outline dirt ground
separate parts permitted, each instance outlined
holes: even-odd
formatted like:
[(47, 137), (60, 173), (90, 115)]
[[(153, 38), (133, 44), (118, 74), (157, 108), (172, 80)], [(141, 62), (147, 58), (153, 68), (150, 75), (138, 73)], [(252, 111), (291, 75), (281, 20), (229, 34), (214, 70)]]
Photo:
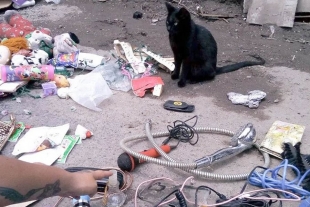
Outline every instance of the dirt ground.
[[(218, 66), (251, 59), (248, 54), (258, 54), (266, 60), (266, 67), (245, 68), (232, 73), (220, 75), (213, 81), (178, 88), (176, 82), (171, 80), (169, 74), (164, 71), (158, 71), (164, 82), (164, 93), (158, 99), (149, 94), (142, 98), (135, 97), (131, 92), (125, 93), (114, 90), (114, 95), (101, 104), (102, 112), (94, 112), (77, 105), (73, 100), (63, 100), (53, 97), (35, 100), (29, 97), (23, 97), (20, 105), (8, 98), (0, 100), (1, 108), (17, 115), (17, 120), (26, 122), (33, 126), (55, 126), (70, 122), (72, 132), (77, 124), (84, 124), (94, 131), (94, 139), (74, 149), (65, 165), (57, 165), (63, 168), (71, 166), (90, 166), (94, 167), (115, 166), (117, 157), (122, 151), (118, 143), (122, 138), (143, 133), (145, 120), (150, 118), (154, 121), (153, 131), (165, 131), (167, 125), (178, 119), (185, 120), (195, 115), (199, 116), (198, 127), (217, 127), (235, 131), (245, 123), (252, 122), (257, 129), (258, 141), (261, 141), (273, 122), (279, 120), (306, 126), (302, 150), (307, 150), (310, 120), (309, 116), (310, 82), (310, 49), (309, 44), (310, 36), (310, 24), (297, 24), (291, 29), (275, 27), (274, 39), (267, 39), (270, 33), (269, 25), (260, 26), (246, 24), (242, 11), (242, 6), (239, 2), (214, 0), (202, 1), (182, 0), (183, 4), (193, 11), (199, 4), (208, 14), (227, 15), (235, 16), (226, 20), (206, 20), (193, 16), (195, 22), (208, 28), (216, 39), (218, 46)], [(120, 0), (101, 2), (94, 0), (62, 0), (59, 5), (49, 4), (42, 0), (34, 6), (19, 11), (37, 26), (50, 28), (54, 36), (69, 31), (76, 33), (80, 40), (80, 44), (91, 50), (111, 50), (115, 39), (128, 42), (135, 46), (147, 45), (151, 51), (166, 56), (172, 55), (165, 26), (166, 9), (163, 0)], [(185, 180), (188, 175), (179, 171), (153, 164), (146, 164), (133, 173), (134, 182), (128, 193), (128, 198), (125, 206), (133, 206), (134, 190), (141, 182), (151, 178), (166, 176), (181, 182)], [(197, 146), (182, 145), (170, 155), (180, 157), (182, 161), (189, 162), (194, 159), (213, 152), (228, 145), (221, 137), (212, 135), (211, 139), (203, 137)], [(231, 161), (216, 166), (210, 170), (217, 173), (236, 173), (247, 172), (263, 161), (258, 151), (253, 150), (239, 156)], [(255, 89), (261, 90), (267, 93), (267, 97), (260, 105), (258, 109), (250, 109), (244, 106), (233, 105), (226, 97), (227, 92), (236, 92), (244, 94)], [(167, 111), (162, 108), (162, 104), (168, 99), (185, 101), (196, 106), (194, 114), (185, 114)], [(244, 182), (225, 183), (198, 179), (202, 183), (206, 184), (227, 195), (233, 195), (239, 192)], [(33, 206), (52, 206), (58, 198), (49, 198), (38, 203)], [(131, 146), (138, 151), (151, 147), (144, 142)], [(3, 152), (9, 157), (15, 144), (9, 143)], [(143, 12), (143, 19), (134, 19), (132, 14), (137, 11)], [(25, 108), (31, 110), (33, 115), (27, 116), (21, 112)], [(70, 206), (68, 198), (59, 206)], [(279, 164), (279, 160), (272, 158), (272, 166)], [(70, 106), (76, 106), (77, 112), (70, 112)], [(151, 206), (147, 203), (139, 202), (139, 206)], [(291, 203), (284, 203), (284, 206), (298, 206)], [(152, 19), (158, 18), (158, 22), (152, 24)], [(91, 206), (102, 206), (99, 202)], [(1, 121), (8, 118), (2, 116)]]

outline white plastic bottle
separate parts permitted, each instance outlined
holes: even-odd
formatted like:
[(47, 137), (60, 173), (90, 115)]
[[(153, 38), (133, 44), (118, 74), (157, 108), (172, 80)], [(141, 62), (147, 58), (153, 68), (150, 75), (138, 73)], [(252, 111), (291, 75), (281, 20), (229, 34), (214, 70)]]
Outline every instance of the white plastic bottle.
[(119, 188), (119, 182), (117, 178), (117, 171), (112, 169), (113, 175), (109, 177), (108, 188), (108, 195), (106, 207), (121, 207), (125, 202), (126, 198), (126, 194), (122, 192)]

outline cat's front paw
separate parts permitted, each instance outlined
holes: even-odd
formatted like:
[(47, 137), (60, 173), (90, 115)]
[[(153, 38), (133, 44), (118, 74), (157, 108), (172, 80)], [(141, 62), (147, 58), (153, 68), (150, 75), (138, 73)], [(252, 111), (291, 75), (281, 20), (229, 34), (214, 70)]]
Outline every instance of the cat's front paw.
[(185, 81), (181, 80), (178, 82), (178, 86), (181, 87), (185, 87), (186, 83)]
[(174, 72), (171, 74), (171, 79), (174, 80), (178, 79), (179, 78), (179, 74), (178, 74)]

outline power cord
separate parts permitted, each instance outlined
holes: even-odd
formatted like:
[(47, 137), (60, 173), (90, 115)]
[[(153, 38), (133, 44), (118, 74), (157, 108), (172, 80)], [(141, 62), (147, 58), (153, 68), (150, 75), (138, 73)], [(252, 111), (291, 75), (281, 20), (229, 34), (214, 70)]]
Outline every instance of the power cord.
[[(219, 198), (216, 202), (217, 203), (223, 203), (225, 204), (218, 205), (216, 206), (223, 207), (252, 207), (250, 206), (257, 207), (268, 207), (272, 205), (274, 203), (278, 201), (274, 200), (276, 201), (269, 200), (269, 201), (261, 199), (262, 200), (253, 200), (253, 198), (258, 197), (262, 197), (271, 198), (271, 197), (268, 193), (260, 192), (256, 193), (251, 196), (251, 198), (237, 198), (233, 200), (230, 201), (229, 200), (226, 196), (222, 194), (207, 186), (200, 186), (196, 188), (195, 197), (195, 207), (198, 207), (198, 200), (197, 195), (199, 190), (202, 189), (206, 189), (211, 191), (215, 193)], [(240, 194), (241, 195), (246, 187), (246, 183), (242, 190)], [(275, 192), (271, 192), (275, 194), (276, 194), (278, 199), (280, 196)], [(278, 206), (282, 207), (282, 201), (280, 201), (280, 205)], [(230, 202), (225, 203), (227, 200), (228, 201)]]
[[(294, 166), (289, 164), (287, 159), (284, 159), (280, 164), (280, 165), (272, 169), (266, 169), (265, 168), (263, 172), (258, 172), (254, 169), (259, 168), (259, 167), (254, 168), (250, 174), (249, 173), (248, 181), (251, 185), (270, 189), (268, 188), (280, 189), (292, 192), (303, 198), (308, 197), (310, 196), (310, 192), (302, 188), (301, 184), (306, 177), (310, 172), (310, 170), (306, 171), (301, 177), (301, 174), (297, 167)], [(296, 175), (295, 179), (291, 180), (286, 179), (287, 171), (290, 167), (296, 174)], [(282, 195), (286, 198), (292, 198), (291, 196), (285, 193)], [(279, 172), (280, 170), (283, 172), (283, 176), (280, 176)], [(270, 177), (267, 176), (269, 175)]]
[[(167, 128), (169, 132), (169, 137), (165, 140), (164, 140), (163, 144), (167, 144), (171, 139), (177, 139), (178, 141), (175, 147), (181, 142), (187, 143), (187, 142), (191, 144), (191, 145), (195, 145), (198, 141), (199, 140), (199, 136), (195, 129), (194, 128), (197, 123), (198, 119), (198, 117), (197, 115), (185, 121), (177, 120), (173, 122), (173, 126), (169, 125), (168, 124)], [(191, 126), (188, 124), (186, 123), (192, 120), (194, 120), (194, 124)], [(196, 134), (196, 140), (194, 141), (191, 140), (195, 137)]]
[(179, 206), (182, 207), (187, 207), (187, 203), (183, 194), (178, 188), (177, 190), (175, 190), (170, 193), (159, 202), (155, 205), (153, 206), (156, 207), (157, 207), (162, 203), (173, 194), (175, 194), (175, 196), (179, 202)]

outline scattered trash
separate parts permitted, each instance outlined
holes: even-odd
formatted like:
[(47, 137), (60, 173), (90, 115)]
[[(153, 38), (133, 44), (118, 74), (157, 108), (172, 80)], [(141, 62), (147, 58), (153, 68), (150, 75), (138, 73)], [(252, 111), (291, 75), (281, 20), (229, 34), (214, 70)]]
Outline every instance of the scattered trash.
[[(127, 62), (130, 63), (131, 67), (132, 67), (136, 74), (143, 73), (144, 73), (146, 69), (144, 65), (144, 61), (143, 60), (139, 60), (138, 58), (134, 56), (132, 48), (130, 44), (130, 43), (125, 42), (121, 42), (118, 40), (114, 40), (114, 48), (118, 56), (120, 57)], [(122, 50), (123, 52), (123, 53), (121, 52)], [(124, 52), (125, 56), (123, 54)]]
[(77, 135), (83, 140), (87, 138), (90, 138), (93, 134), (91, 131), (82, 126), (83, 125), (78, 124), (76, 129), (75, 131), (75, 135)]
[(103, 77), (97, 72), (93, 71), (85, 75), (79, 75), (77, 76), (73, 79), (68, 79), (70, 83), (69, 96), (75, 101), (81, 105), (92, 110), (99, 111), (101, 111), (101, 109), (97, 107), (102, 101), (108, 98), (113, 94), (107, 83)]
[(55, 127), (44, 127), (46, 126), (41, 127), (31, 128), (16, 144), (12, 153), (12, 155), (18, 155), (22, 153), (27, 153), (40, 151), (60, 145), (64, 137), (69, 129), (70, 123), (63, 125)]
[(274, 102), (275, 103), (279, 103), (279, 99), (275, 99)]
[(136, 11), (135, 13), (134, 11), (133, 18), (135, 19), (139, 19), (143, 17), (143, 13), (138, 11)]
[(14, 66), (3, 65), (5, 66), (0, 66), (1, 72), (2, 70), (2, 74), (1, 78), (3, 82), (9, 82), (35, 80), (53, 80), (54, 78), (54, 67), (51, 65), (43, 65), (39, 66), (31, 65)]
[(10, 122), (4, 122), (0, 121), (0, 153), (1, 151), (2, 150), (6, 143), (9, 139), (12, 133), (14, 132), (15, 128), (15, 117), (11, 115), (10, 118)]
[(31, 111), (30, 111), (26, 109), (23, 110), (26, 115), (31, 115), (32, 114)]
[[(146, 90), (151, 89), (153, 89), (153, 95), (160, 96), (162, 92), (162, 87), (164, 84), (164, 83), (161, 77), (158, 77), (152, 76), (150, 77), (144, 77), (132, 80), (132, 89), (135, 95), (141, 97), (143, 97), (145, 94)], [(154, 87), (158, 85), (160, 85), (158, 90), (161, 90), (158, 92), (154, 93)]]
[(280, 121), (275, 121), (272, 125), (262, 142), (260, 146), (261, 150), (266, 152), (269, 154), (279, 158), (282, 159), (281, 154), (283, 151), (283, 143), (287, 143), (288, 142), (294, 145), (299, 142), (301, 142), (302, 137), (305, 129), (305, 126), (294, 124), (284, 122)]
[(5, 116), (8, 115), (8, 111), (6, 110), (2, 110), (1, 113), (1, 115)]
[(77, 110), (76, 107), (73, 106), (69, 109), (73, 112), (75, 112)]
[(79, 140), (80, 138), (79, 136), (71, 135), (66, 135), (63, 140), (59, 147), (57, 148), (60, 148), (62, 153), (61, 152), (61, 156), (58, 158), (57, 163), (65, 163), (68, 156), (72, 150), (73, 148)]
[(13, 0), (14, 4), (13, 2), (13, 6), (15, 9), (19, 9), (35, 5), (35, 0)]
[(232, 92), (227, 93), (228, 99), (232, 101), (233, 104), (241, 104), (249, 107), (250, 108), (258, 108), (260, 101), (266, 97), (266, 93), (262, 91), (258, 90), (254, 90), (249, 92), (248, 91), (248, 95), (243, 95), (238, 93)]
[(46, 82), (48, 83), (44, 83), (42, 84), (43, 92), (43, 96), (45, 97), (55, 95), (57, 94), (57, 85), (56, 87), (55, 83), (51, 82)]
[(69, 97), (69, 95), (68, 94), (70, 89), (68, 88), (70, 87), (65, 87), (63, 88), (59, 88), (57, 91), (57, 93), (58, 97), (64, 99), (68, 99)]
[(16, 100), (17, 103), (21, 103), (21, 98), (17, 97)]
[(130, 90), (131, 90), (131, 81), (128, 76), (124, 75), (120, 69), (119, 65), (111, 61), (106, 64), (98, 66), (93, 72), (99, 72), (105, 80), (110, 88), (110, 89), (114, 90), (118, 90), (122, 91), (127, 92)]
[(144, 47), (140, 50), (149, 56), (153, 58), (159, 63), (163, 65), (164, 67), (168, 68), (171, 72), (174, 71), (175, 66), (173, 62), (175, 60), (171, 61), (171, 59), (164, 58), (150, 51), (148, 51), (146, 47)]
[(22, 133), (25, 129), (25, 124), (21, 122), (17, 122), (15, 128), (15, 129), (13, 133), (10, 137), (8, 141), (11, 142), (16, 142)]
[(154, 23), (158, 22), (160, 20), (158, 19), (152, 19), (151, 22)]
[(26, 153), (22, 155), (19, 159), (20, 160), (31, 163), (42, 163), (46, 165), (52, 165), (56, 160), (58, 164), (59, 163), (65, 163), (67, 159), (68, 156), (80, 138), (78, 136), (72, 135), (65, 135), (60, 145), (56, 146), (55, 148), (51, 148), (36, 152), (32, 153)]
[(60, 0), (45, 0), (47, 3), (52, 2), (56, 4), (58, 4), (62, 1)]
[(89, 70), (92, 70), (98, 66), (104, 64), (105, 60), (105, 58), (96, 54), (84, 53), (77, 51), (74, 52), (70, 53), (63, 53), (56, 56), (55, 55), (53, 59), (50, 59), (48, 63), (51, 64), (56, 67), (70, 67)]
[(62, 152), (60, 148), (56, 147), (57, 148), (52, 148), (43, 150), (38, 152), (30, 153), (26, 153), (24, 154), (20, 157), (18, 159), (25, 162), (32, 163), (41, 163), (47, 165), (52, 165), (62, 154)]

